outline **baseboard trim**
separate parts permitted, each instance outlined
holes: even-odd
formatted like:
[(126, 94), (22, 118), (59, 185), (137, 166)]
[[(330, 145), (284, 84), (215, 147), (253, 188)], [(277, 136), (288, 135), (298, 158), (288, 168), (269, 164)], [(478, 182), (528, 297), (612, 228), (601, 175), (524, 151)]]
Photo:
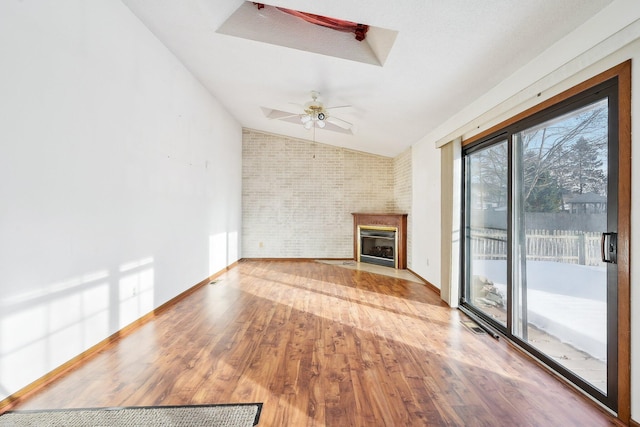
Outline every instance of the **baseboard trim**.
[(309, 262), (318, 260), (333, 261), (353, 261), (353, 258), (322, 258), (315, 257), (311, 258), (242, 258), (239, 262), (248, 262), (252, 261), (269, 262)]
[(632, 419), (630, 419), (629, 426), (632, 427), (640, 427), (640, 423)]
[(425, 286), (427, 287), (434, 292), (440, 297), (441, 293), (440, 289), (424, 278), (412, 270), (408, 268), (407, 269), (407, 270), (424, 282)]
[(238, 262), (236, 261), (223, 269), (206, 278), (133, 322), (76, 356), (15, 393), (0, 401), (0, 415), (10, 409), (36, 392), (45, 387), (60, 377), (79, 364), (89, 359), (101, 351), (105, 349), (115, 341), (130, 334), (162, 313), (202, 287), (208, 284), (216, 278), (236, 266)]

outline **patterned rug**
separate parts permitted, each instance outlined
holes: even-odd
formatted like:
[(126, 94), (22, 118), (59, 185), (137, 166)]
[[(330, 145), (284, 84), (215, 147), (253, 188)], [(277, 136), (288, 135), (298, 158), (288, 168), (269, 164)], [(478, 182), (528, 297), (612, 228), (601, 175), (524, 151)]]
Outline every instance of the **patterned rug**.
[(28, 411), (10, 411), (0, 416), (0, 427), (6, 427), (64, 427), (155, 427), (159, 426), (182, 427), (250, 427), (258, 424), (262, 407), (262, 403), (242, 404), (140, 407), (66, 409), (42, 411), (38, 410)]

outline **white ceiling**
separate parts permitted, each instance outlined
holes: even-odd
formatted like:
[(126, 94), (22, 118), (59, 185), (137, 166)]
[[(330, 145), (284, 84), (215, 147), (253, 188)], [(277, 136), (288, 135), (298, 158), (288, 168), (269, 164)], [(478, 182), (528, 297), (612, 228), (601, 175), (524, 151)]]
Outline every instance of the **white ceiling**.
[[(349, 50), (362, 48), (355, 39), (331, 36), (311, 24), (292, 41), (296, 49), (217, 32), (244, 3), (240, 0), (122, 0), (133, 12), (184, 64), (245, 128), (311, 140), (385, 156), (396, 156), (598, 12), (613, 0), (381, 0), (357, 1), (333, 0), (315, 1), (291, 0), (273, 1), (266, 4), (362, 23), (398, 33), (392, 46), (382, 65), (351, 60), (316, 52), (328, 44), (349, 55)], [(335, 116), (355, 124), (357, 131), (353, 135), (326, 130), (306, 131), (301, 124), (267, 118), (264, 113), (270, 109), (298, 112), (295, 105), (309, 101), (311, 90), (319, 91), (325, 106), (348, 104), (352, 107), (331, 111)], [(390, 43), (389, 39), (375, 40), (375, 32), (370, 40), (372, 45)], [(258, 19), (266, 11), (255, 8)], [(273, 31), (292, 30), (290, 25)]]

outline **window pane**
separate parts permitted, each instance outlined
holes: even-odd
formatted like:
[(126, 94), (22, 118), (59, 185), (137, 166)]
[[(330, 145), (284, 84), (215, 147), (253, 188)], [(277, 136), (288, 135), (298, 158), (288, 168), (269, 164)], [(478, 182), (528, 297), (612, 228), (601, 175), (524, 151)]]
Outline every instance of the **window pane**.
[(467, 210), (467, 234), (466, 245), (468, 270), (466, 289), (467, 302), (506, 326), (507, 246), (508, 161), (507, 150), (507, 140), (487, 148), (477, 151), (467, 156)]
[(607, 228), (607, 166), (608, 102), (603, 100), (514, 135), (513, 237), (514, 241), (513, 272), (513, 333), (602, 391), (607, 393), (607, 270), (600, 256), (600, 236)]

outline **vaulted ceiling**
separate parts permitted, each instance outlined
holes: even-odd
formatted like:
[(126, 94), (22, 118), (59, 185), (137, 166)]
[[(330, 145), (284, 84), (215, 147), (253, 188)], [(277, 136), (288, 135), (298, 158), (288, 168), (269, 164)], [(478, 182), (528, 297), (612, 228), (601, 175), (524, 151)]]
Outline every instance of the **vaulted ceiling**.
[[(358, 1), (331, 0), (319, 1), (285, 0), (266, 3), (264, 8), (239, 0), (122, 0), (133, 12), (228, 110), (243, 127), (388, 156), (396, 156), (576, 28), (609, 4), (613, 0), (448, 0)], [(333, 126), (306, 130), (295, 114), (302, 113), (303, 104), (311, 100), (310, 91), (318, 91), (325, 107), (349, 105), (329, 111), (329, 115), (353, 124), (353, 131), (341, 132)], [(365, 41), (357, 41), (353, 35), (314, 25), (269, 6), (276, 6), (370, 25)], [(278, 120), (281, 111), (294, 114), (288, 120)]]

